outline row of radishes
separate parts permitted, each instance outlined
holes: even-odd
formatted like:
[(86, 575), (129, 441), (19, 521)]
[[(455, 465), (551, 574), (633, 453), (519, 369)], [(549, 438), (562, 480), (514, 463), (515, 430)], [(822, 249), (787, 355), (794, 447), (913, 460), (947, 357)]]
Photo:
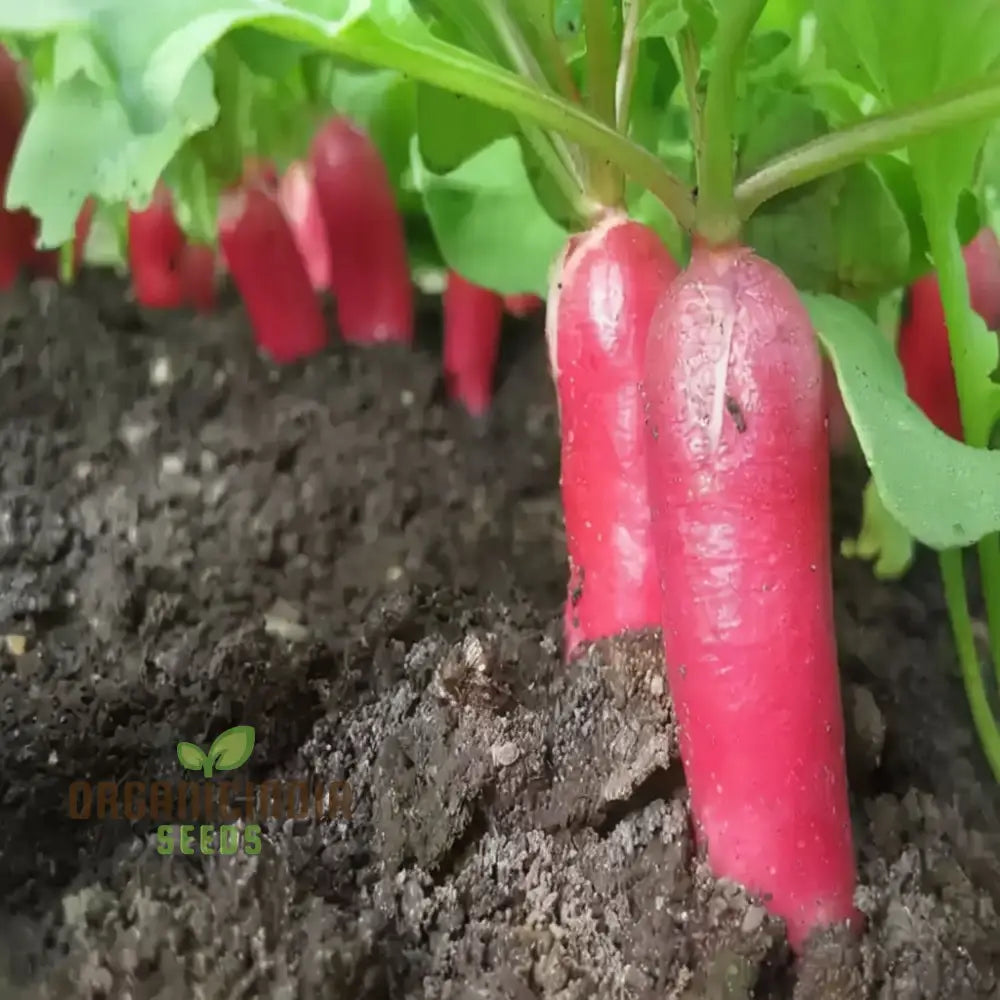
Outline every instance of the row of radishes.
[[(259, 347), (277, 363), (290, 362), (320, 351), (328, 342), (328, 331), (318, 295), (329, 290), (334, 297), (340, 334), (350, 344), (411, 343), (414, 331), (414, 304), (404, 227), (385, 166), (369, 137), (345, 117), (334, 116), (316, 133), (307, 158), (291, 163), (280, 175), (273, 164), (248, 159), (239, 184), (221, 195), (218, 213), (218, 249), (189, 240), (176, 219), (171, 192), (160, 183), (148, 208), (128, 211), (128, 260), (134, 296), (141, 305), (159, 310), (189, 306), (205, 313), (215, 308), (218, 276), (227, 270), (242, 298)], [(449, 272), (444, 298), (444, 373), (448, 395), (477, 416), (489, 408), (503, 314), (524, 317), (542, 304), (535, 295), (500, 296)], [(0, 217), (0, 289), (9, 288), (20, 273), (56, 279), (60, 273), (59, 252), (36, 250), (37, 220), (26, 211), (4, 211)], [(28, 113), (17, 62), (0, 46), (0, 174), (4, 187)], [(77, 219), (73, 270), (82, 262), (96, 206), (88, 200)]]

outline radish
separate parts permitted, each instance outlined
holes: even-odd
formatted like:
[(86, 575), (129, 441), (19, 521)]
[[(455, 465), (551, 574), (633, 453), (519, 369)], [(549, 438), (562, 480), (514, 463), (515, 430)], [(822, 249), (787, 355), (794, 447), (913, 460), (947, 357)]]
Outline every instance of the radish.
[(214, 311), (216, 298), (216, 254), (212, 247), (206, 245), (187, 243), (184, 248), (179, 262), (184, 300), (199, 312), (206, 313)]
[(184, 293), (179, 266), (186, 242), (185, 236), (174, 217), (171, 194), (163, 183), (157, 185), (150, 205), (142, 211), (129, 211), (128, 221), (129, 260), (135, 296), (139, 303), (150, 308), (175, 308), (183, 305)]
[(479, 417), (486, 413), (490, 405), (504, 309), (503, 298), (496, 293), (469, 282), (456, 272), (449, 270), (443, 300), (444, 328), (444, 376), (449, 397), (461, 403), (471, 415)]
[(274, 195), (262, 185), (245, 185), (227, 192), (220, 197), (218, 224), (220, 246), (230, 274), (243, 299), (258, 345), (277, 363), (287, 363), (315, 353), (327, 344), (327, 333), (321, 310), (290, 227)]
[(341, 115), (330, 120), (314, 137), (309, 158), (329, 248), (331, 289), (335, 297), (340, 331), (346, 341), (362, 345), (384, 342), (412, 343), (414, 328), (414, 305), (403, 223), (383, 160), (368, 135)]
[(644, 340), (657, 299), (679, 270), (655, 232), (615, 212), (587, 232), (570, 238), (555, 268), (546, 322), (546, 332), (561, 421), (561, 483), (570, 571), (564, 626), (565, 655), (570, 658), (582, 643), (658, 626), (660, 593), (652, 541), (646, 482), (644, 416), (640, 392)]
[(0, 181), (4, 195), (4, 206), (0, 212), (0, 291), (10, 288), (18, 278), (23, 267), (30, 262), (36, 253), (37, 220), (26, 208), (12, 211), (6, 207), (6, 192), (10, 171), (27, 115), (27, 104), (21, 80), (19, 63), (0, 45)]
[(668, 678), (680, 729), (681, 750), (697, 833), (713, 871), (769, 898), (769, 908), (786, 921), (793, 948), (815, 927), (859, 918), (853, 907), (855, 868), (846, 782), (844, 739), (833, 616), (830, 543), (828, 447), (821, 360), (810, 320), (792, 284), (775, 266), (739, 245), (712, 249), (696, 241), (689, 267), (666, 291), (651, 323), (646, 353), (644, 391), (650, 418), (648, 453), (653, 538), (663, 584), (661, 613)]
[(311, 165), (307, 162), (295, 161), (287, 168), (279, 183), (279, 199), (307, 268), (313, 288), (318, 292), (330, 288), (330, 255), (325, 224), (321, 213)]
[(537, 295), (526, 293), (505, 296), (503, 300), (504, 307), (508, 313), (517, 318), (522, 319), (534, 313), (544, 306), (544, 300)]
[[(908, 394), (938, 428), (958, 440), (963, 440), (961, 417), (942, 299), (936, 274), (930, 272), (916, 281), (909, 289), (897, 346), (898, 356), (905, 375)], [(969, 284), (970, 304), (992, 330), (1000, 328), (1000, 242), (990, 228), (984, 228), (963, 250)]]

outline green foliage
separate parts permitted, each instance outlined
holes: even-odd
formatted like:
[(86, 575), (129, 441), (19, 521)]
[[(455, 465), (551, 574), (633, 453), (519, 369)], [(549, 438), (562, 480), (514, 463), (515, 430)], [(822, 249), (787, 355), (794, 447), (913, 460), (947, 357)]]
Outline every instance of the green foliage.
[[(835, 296), (802, 294), (820, 339), (833, 362), (841, 392), (885, 510), (919, 542), (940, 550), (972, 544), (1000, 529), (1000, 454), (959, 443), (937, 429), (907, 396), (902, 371), (893, 351), (872, 321), (857, 307)], [(993, 367), (996, 359), (996, 342), (980, 321), (983, 344), (993, 341)], [(983, 380), (993, 368), (987, 365)]]
[(544, 212), (528, 179), (519, 145), (514, 138), (498, 139), (448, 174), (434, 174), (424, 168), (418, 150), (414, 149), (415, 172), (429, 218), (446, 264), (470, 281), (507, 295), (529, 292), (546, 296), (550, 266), (569, 235)]

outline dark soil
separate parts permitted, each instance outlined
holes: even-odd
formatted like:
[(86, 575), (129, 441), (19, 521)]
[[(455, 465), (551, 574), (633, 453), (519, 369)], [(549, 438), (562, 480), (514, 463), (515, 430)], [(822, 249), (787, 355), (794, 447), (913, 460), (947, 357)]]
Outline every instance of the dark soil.
[[(0, 923), (0, 999), (209, 1000), (322, 998), (408, 1000), (763, 998), (916, 1000), (1000, 997), (1000, 797), (980, 755), (955, 667), (934, 561), (925, 557), (902, 585), (879, 585), (864, 564), (836, 563), (837, 601), (866, 934), (857, 945), (830, 937), (792, 964), (779, 926), (734, 886), (714, 882), (691, 851), (684, 789), (656, 642), (601, 651), (566, 669), (557, 650), (564, 581), (555, 414), (538, 326), (511, 327), (505, 377), (490, 426), (475, 427), (443, 403), (433, 342), (416, 351), (334, 349), (307, 364), (275, 370), (257, 358), (238, 307), (210, 319), (137, 313), (116, 281), (92, 275), (73, 293), (35, 285), (0, 301)], [(267, 821), (259, 855), (160, 855), (152, 821), (70, 818), (72, 782), (180, 780), (177, 741), (209, 742), (237, 723), (257, 728), (248, 777), (349, 781), (354, 801), (351, 819)], [(856, 472), (843, 481), (839, 533), (850, 529), (859, 497)]]

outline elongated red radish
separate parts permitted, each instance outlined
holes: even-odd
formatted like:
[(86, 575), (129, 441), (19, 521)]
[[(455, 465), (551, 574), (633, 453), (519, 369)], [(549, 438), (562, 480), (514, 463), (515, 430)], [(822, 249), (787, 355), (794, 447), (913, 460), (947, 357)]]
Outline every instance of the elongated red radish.
[[(908, 394), (938, 428), (958, 440), (963, 439), (960, 411), (943, 305), (937, 275), (932, 272), (919, 278), (909, 289), (897, 345), (897, 352), (906, 380)], [(985, 227), (963, 250), (967, 273), (971, 306), (993, 331), (1000, 328), (1000, 243), (993, 231)]]
[(242, 297), (257, 343), (276, 363), (287, 363), (314, 354), (326, 346), (328, 335), (320, 307), (289, 225), (275, 196), (261, 186), (248, 186), (224, 193), (220, 198), (218, 224), (220, 247), (233, 280)]
[(856, 878), (846, 780), (843, 726), (833, 615), (829, 521), (829, 460), (819, 352), (810, 320), (791, 282), (775, 267), (741, 246), (714, 250), (696, 244), (689, 267), (667, 290), (652, 321), (646, 353), (644, 391), (649, 413), (649, 491), (656, 552), (663, 583), (661, 617), (669, 682), (679, 723), (681, 749), (698, 837), (715, 872), (765, 896), (771, 911), (784, 918), (794, 948), (817, 926), (857, 919), (852, 900)]
[(331, 264), (327, 233), (314, 181), (312, 165), (307, 162), (295, 161), (286, 170), (279, 181), (279, 199), (307, 268), (313, 288), (319, 292), (330, 288)]
[(185, 302), (192, 306), (198, 312), (206, 313), (214, 311), (216, 300), (216, 253), (212, 247), (201, 244), (187, 243), (183, 249), (180, 260), (180, 269)]
[(184, 291), (179, 265), (186, 242), (185, 235), (175, 219), (170, 191), (162, 183), (157, 185), (153, 198), (148, 207), (140, 211), (128, 211), (129, 262), (135, 298), (141, 305), (151, 308), (176, 308), (184, 303)]
[(0, 182), (3, 193), (3, 207), (0, 211), (0, 289), (6, 290), (11, 287), (34, 255), (38, 220), (24, 208), (13, 211), (6, 207), (6, 190), (17, 147), (27, 116), (27, 104), (21, 78), (20, 64), (0, 45)]
[(561, 421), (561, 483), (569, 562), (568, 598), (564, 618), (565, 656), (571, 657), (581, 643), (658, 627), (660, 594), (652, 540), (646, 480), (644, 418), (640, 389), (645, 336), (657, 300), (679, 269), (654, 231), (615, 213), (587, 232), (570, 238), (554, 270), (546, 320), (546, 332)]
[(504, 310), (503, 300), (500, 295), (470, 282), (454, 271), (449, 271), (443, 299), (444, 339), (443, 369), (448, 397), (461, 403), (471, 415), (479, 417), (486, 413), (490, 406)]
[(403, 223), (386, 169), (378, 150), (364, 131), (340, 115), (328, 121), (313, 139), (309, 158), (329, 246), (331, 290), (335, 296), (339, 327), (344, 340), (356, 344), (372, 344), (385, 342), (412, 343), (414, 328), (414, 300)]
[(530, 293), (507, 295), (503, 300), (504, 307), (508, 313), (517, 318), (525, 318), (539, 310), (544, 306), (544, 300), (538, 296)]

